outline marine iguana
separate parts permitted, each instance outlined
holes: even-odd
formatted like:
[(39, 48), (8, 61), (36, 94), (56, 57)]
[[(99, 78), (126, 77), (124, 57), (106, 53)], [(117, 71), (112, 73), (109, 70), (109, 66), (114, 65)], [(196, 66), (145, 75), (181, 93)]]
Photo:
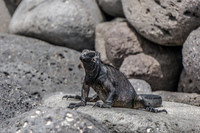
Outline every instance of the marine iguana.
[[(80, 106), (85, 106), (87, 103), (87, 101), (92, 101), (94, 102), (99, 100), (99, 99), (103, 101), (105, 103), (101, 104), (97, 102), (96, 102), (95, 106), (97, 106), (103, 108), (119, 107), (128, 108), (135, 108), (133, 109), (143, 108), (147, 110), (148, 111), (157, 113), (160, 112), (167, 112), (165, 109), (161, 110), (155, 109), (155, 107), (160, 107), (162, 103), (162, 99), (161, 96), (157, 95), (149, 94), (137, 94), (134, 88), (124, 74), (117, 69), (110, 65), (102, 63), (100, 59), (100, 54), (101, 53), (90, 50), (83, 50), (80, 59), (84, 67), (86, 73), (81, 92), (81, 96), (75, 96), (67, 95), (62, 97), (65, 98), (74, 98), (79, 99), (82, 101), (78, 103), (70, 103), (68, 107), (69, 108), (76, 108)], [(97, 96), (95, 97), (89, 98), (88, 96), (89, 92), (91, 86), (97, 94)]]

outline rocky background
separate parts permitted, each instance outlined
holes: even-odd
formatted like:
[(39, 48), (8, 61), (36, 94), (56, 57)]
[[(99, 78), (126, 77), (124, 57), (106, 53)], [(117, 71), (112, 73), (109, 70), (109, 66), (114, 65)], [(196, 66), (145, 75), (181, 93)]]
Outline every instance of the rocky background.
[[(37, 133), (41, 132), (46, 133), (83, 132), (87, 133), (126, 132), (146, 132), (150, 133), (165, 132), (200, 132), (200, 39), (200, 0), (148, 0), (55, 0), (1, 0), (0, 5), (0, 121), (1, 133)], [(64, 100), (61, 97), (66, 94), (80, 94), (84, 72), (79, 60), (80, 52), (84, 49), (92, 49), (101, 52), (102, 61), (111, 64), (116, 67), (126, 75), (138, 93), (151, 93), (161, 95), (164, 101), (163, 106), (168, 112), (168, 114), (163, 113), (157, 114), (150, 113), (143, 110), (139, 110), (115, 108), (109, 109), (92, 108), (93, 103), (75, 110), (67, 109), (68, 104), (74, 99)]]

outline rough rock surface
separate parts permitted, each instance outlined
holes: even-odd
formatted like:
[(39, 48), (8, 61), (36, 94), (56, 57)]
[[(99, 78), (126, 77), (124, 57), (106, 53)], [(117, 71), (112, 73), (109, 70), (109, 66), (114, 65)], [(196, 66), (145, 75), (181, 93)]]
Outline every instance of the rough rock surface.
[(124, 14), (122, 6), (121, 0), (97, 0), (98, 3), (102, 10), (106, 13), (112, 16), (117, 17), (124, 17)]
[(176, 90), (177, 88), (179, 76), (181, 72), (182, 67), (181, 54), (181, 48), (173, 48), (156, 45), (137, 34), (134, 30), (130, 28), (126, 22), (119, 22), (113, 26), (106, 32), (105, 37), (105, 43), (106, 53), (109, 60), (112, 64), (120, 69), (127, 77), (131, 78), (142, 79), (148, 82), (151, 86), (153, 90)]
[(8, 10), (6, 6), (4, 1), (2, 0), (0, 2), (0, 33), (8, 33), (8, 27), (11, 19), (11, 15), (10, 15)]
[(188, 93), (176, 92), (160, 91), (156, 91), (152, 93), (154, 94), (161, 95), (163, 100), (164, 101), (175, 102), (188, 104), (198, 106), (200, 106), (200, 95), (196, 93)]
[[(21, 88), (21, 86), (15, 82), (11, 80), (7, 74), (8, 73), (1, 73), (0, 71), (0, 123), (10, 118), (12, 118), (32, 109), (36, 106), (39, 105), (39, 100), (35, 97), (30, 95), (24, 91), (24, 88)], [(2, 132), (1, 130), (0, 132)]]
[(198, 0), (193, 0), (192, 2), (189, 0), (152, 0), (148, 1), (144, 0), (122, 0), (123, 10), (124, 8), (124, 13), (126, 17), (129, 22), (137, 31), (139, 33), (146, 38), (154, 42), (162, 45), (173, 46), (178, 46), (182, 45), (191, 31), (197, 28), (200, 24), (200, 1)]
[(151, 87), (146, 81), (138, 79), (129, 79), (130, 82), (134, 88), (138, 95), (139, 94), (151, 94), (152, 92)]
[(96, 26), (95, 35), (95, 50), (101, 53), (101, 60), (106, 63), (110, 63), (109, 62), (107, 58), (105, 46), (105, 41), (104, 39), (106, 31), (108, 31), (110, 27), (111, 27), (119, 22), (125, 21), (125, 19), (121, 18), (117, 18), (113, 20), (113, 21), (101, 23)]
[(200, 27), (192, 32), (191, 33), (188, 37), (183, 46), (182, 52), (183, 58), (183, 65), (185, 69), (187, 75), (191, 78), (193, 78), (192, 79), (194, 83), (197, 87), (200, 92), (200, 70), (200, 53), (199, 55), (200, 47)]
[(15, 12), (12, 18), (9, 29), (11, 33), (20, 34), (37, 38), (47, 41), (56, 45), (60, 45), (64, 46), (78, 50), (81, 50), (85, 48), (90, 49), (94, 49), (94, 38), (95, 26), (99, 23), (103, 21), (104, 19), (97, 5), (96, 1), (92, 0), (36, 0), (38, 1), (23, 0)]
[(80, 63), (79, 58), (80, 54), (79, 52), (62, 47), (54, 46), (39, 40), (25, 37), (15, 36), (17, 35), (0, 34), (0, 73), (5, 73), (12, 79), (20, 84), (25, 90), (31, 94), (40, 96), (42, 97), (51, 93), (60, 92), (76, 92), (80, 91), (83, 76), (83, 72), (80, 68)]
[[(76, 110), (90, 115), (100, 122), (105, 126), (106, 126), (111, 133), (115, 133), (136, 132), (143, 132), (141, 133), (148, 132), (196, 132), (194, 133), (200, 132), (200, 107), (192, 106), (184, 104), (169, 102), (164, 102), (163, 104), (164, 108), (168, 111), (168, 114), (162, 113), (157, 114), (144, 111), (145, 110), (140, 110), (120, 108), (102, 109), (104, 108), (92, 108), (92, 104), (84, 107), (77, 108), (79, 109)], [(61, 95), (55, 95), (45, 100), (44, 100), (43, 104), (44, 106), (55, 107), (61, 107), (66, 108), (70, 102), (77, 102), (79, 101), (66, 100), (62, 100), (62, 98), (63, 94)]]
[(186, 74), (185, 69), (183, 69), (179, 80), (178, 89), (179, 92), (195, 93), (196, 93), (200, 94), (200, 89), (198, 89), (198, 88), (194, 83), (192, 79)]
[(105, 128), (100, 124), (95, 119), (90, 116), (73, 110), (67, 109), (55, 109), (43, 107), (39, 107), (39, 108), (31, 110), (32, 111), (23, 114), (19, 116), (4, 122), (4, 123), (0, 125), (1, 129), (1, 132), (8, 133), (79, 133), (103, 133), (108, 133), (107, 129)]

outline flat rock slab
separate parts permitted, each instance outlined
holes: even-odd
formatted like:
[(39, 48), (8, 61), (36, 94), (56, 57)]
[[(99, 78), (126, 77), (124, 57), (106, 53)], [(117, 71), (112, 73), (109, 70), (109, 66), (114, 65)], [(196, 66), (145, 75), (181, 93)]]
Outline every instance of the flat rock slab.
[[(144, 111), (145, 110), (140, 110), (120, 108), (103, 109), (101, 108), (92, 108), (93, 103), (89, 103), (90, 105), (83, 107), (78, 108), (77, 111), (90, 115), (99, 121), (108, 128), (110, 132), (120, 132), (118, 133), (125, 132), (200, 132), (200, 109), (199, 107), (183, 104), (171, 102), (164, 102), (163, 105), (164, 107), (168, 112), (168, 114), (162, 113), (157, 114)], [(43, 101), (43, 106), (53, 107), (58, 108), (65, 108), (72, 102), (77, 102), (79, 101), (74, 101), (71, 99), (66, 100), (62, 100), (62, 96), (65, 94), (61, 94), (57, 95), (53, 95), (53, 96), (48, 98)]]
[(189, 93), (177, 92), (161, 91), (156, 91), (152, 93), (158, 95), (162, 96), (163, 101), (175, 102), (188, 104), (191, 105), (200, 106), (200, 94), (194, 93)]
[(98, 122), (95, 119), (88, 115), (68, 109), (55, 109), (43, 107), (39, 107), (39, 108), (31, 110), (30, 112), (25, 113), (7, 121), (6, 121), (0, 125), (1, 131), (3, 133), (95, 133), (108, 133), (107, 129), (105, 128)]

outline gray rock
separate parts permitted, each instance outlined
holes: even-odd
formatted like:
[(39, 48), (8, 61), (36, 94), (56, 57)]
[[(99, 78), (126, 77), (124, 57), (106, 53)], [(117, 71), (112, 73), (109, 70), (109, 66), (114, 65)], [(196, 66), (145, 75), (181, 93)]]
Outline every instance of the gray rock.
[[(78, 108), (77, 111), (90, 115), (106, 126), (111, 133), (115, 133), (136, 132), (156, 132), (154, 133), (161, 132), (193, 132), (197, 133), (200, 132), (200, 108), (195, 106), (192, 106), (184, 104), (169, 102), (164, 102), (163, 104), (164, 108), (168, 111), (168, 114), (162, 113), (157, 114), (144, 111), (145, 110), (140, 110), (120, 108), (102, 109), (104, 108), (92, 108), (91, 104), (87, 106)], [(56, 108), (63, 107), (63, 108), (67, 107), (69, 103), (73, 102), (77, 102), (78, 101), (73, 101), (69, 99), (67, 100), (62, 100), (63, 93), (59, 95), (55, 95), (44, 100), (43, 105), (43, 106), (56, 107)]]
[(183, 46), (182, 52), (183, 58), (183, 65), (185, 69), (187, 75), (191, 78), (194, 83), (194, 84), (198, 89), (199, 92), (200, 90), (200, 63), (199, 65), (200, 59), (200, 53), (199, 55), (200, 47), (200, 28), (194, 30), (188, 37)]
[(123, 12), (121, 0), (97, 0), (98, 3), (102, 10), (106, 13), (112, 16), (117, 17), (124, 17), (124, 12)]
[(23, 88), (17, 83), (11, 80), (8, 76), (6, 72), (2, 73), (0, 71), (0, 123), (1, 123), (6, 120), (12, 118), (32, 109), (38, 105), (39, 105), (40, 101), (33, 95), (31, 95), (24, 91), (24, 88)]
[(152, 93), (154, 94), (161, 95), (163, 100), (164, 101), (175, 102), (187, 104), (191, 105), (200, 106), (200, 95), (196, 93), (188, 93), (176, 92), (160, 91), (156, 91)]
[(109, 60), (113, 65), (117, 67), (129, 78), (133, 78), (140, 79), (144, 80), (150, 84), (153, 90), (176, 90), (177, 88), (178, 82), (182, 67), (181, 52), (181, 48), (171, 47), (166, 47), (157, 45), (145, 39), (132, 29), (130, 28), (126, 22), (119, 22), (113, 26), (106, 32), (105, 37), (105, 41), (106, 53)]
[(11, 33), (19, 34), (34, 37), (52, 43), (56, 45), (60, 45), (64, 46), (78, 50), (86, 49), (94, 49), (94, 40), (95, 26), (99, 23), (103, 21), (104, 19), (97, 5), (96, 1), (92, 0), (75, 0), (77, 1), (71, 0), (36, 0), (38, 1), (23, 0), (15, 12), (12, 18), (9, 28)]
[(11, 19), (11, 15), (10, 15), (8, 10), (6, 6), (4, 1), (2, 0), (0, 2), (0, 33), (8, 33), (8, 27)]
[(1, 129), (1, 132), (8, 133), (60, 133), (79, 133), (77, 132), (84, 133), (103, 133), (108, 133), (107, 129), (103, 127), (100, 123), (90, 116), (73, 110), (67, 109), (56, 109), (41, 107), (39, 107), (39, 108), (31, 110), (32, 111), (23, 114), (8, 121), (6, 121), (0, 125)]
[(106, 31), (108, 31), (110, 27), (111, 27), (117, 23), (120, 22), (125, 21), (125, 19), (121, 18), (117, 18), (113, 20), (113, 21), (101, 23), (96, 26), (95, 35), (95, 50), (101, 53), (101, 60), (106, 63), (109, 63), (109, 60), (107, 58), (105, 46), (105, 41), (104, 39)]
[(158, 44), (169, 46), (178, 46), (182, 45), (191, 31), (197, 28), (200, 24), (200, 14), (199, 9), (200, 7), (199, 0), (190, 1), (176, 0), (178, 1), (170, 0), (152, 0), (148, 1), (132, 0), (122, 0), (122, 2), (124, 13), (126, 17), (129, 22), (137, 31), (139, 33), (146, 38)]
[(183, 69), (179, 80), (178, 89), (179, 92), (195, 93), (196, 93), (200, 94), (200, 89), (198, 89), (198, 88), (194, 83), (192, 79), (186, 74), (185, 69)]
[(26, 92), (37, 95), (41, 97), (52, 93), (61, 92), (65, 92), (72, 93), (79, 92), (84, 74), (80, 67), (80, 63), (79, 58), (80, 54), (79, 52), (62, 47), (54, 46), (39, 40), (25, 37), (15, 36), (17, 35), (0, 34), (0, 73), (5, 73), (13, 80), (17, 82), (24, 88)]
[(138, 79), (129, 79), (130, 82), (134, 88), (136, 90), (137, 94), (151, 94), (152, 92), (151, 87), (146, 81)]

